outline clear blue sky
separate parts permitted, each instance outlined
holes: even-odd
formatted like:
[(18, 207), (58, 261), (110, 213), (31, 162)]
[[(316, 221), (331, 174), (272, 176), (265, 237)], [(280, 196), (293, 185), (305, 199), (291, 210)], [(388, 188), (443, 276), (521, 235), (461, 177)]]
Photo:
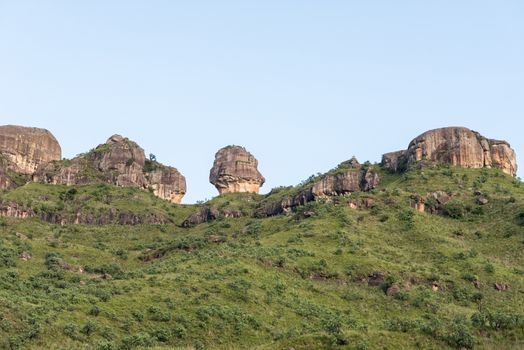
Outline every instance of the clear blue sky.
[(524, 153), (524, 1), (493, 0), (357, 1), (330, 0), (146, 1), (0, 0), (0, 122), (49, 128), (60, 141), (65, 157), (72, 157), (103, 142), (116, 132), (137, 141), (147, 152), (155, 153), (159, 161), (176, 167), (186, 176), (188, 185), (187, 203), (217, 195), (207, 179), (217, 149), (228, 144), (242, 144), (259, 159), (261, 172), (267, 177), (264, 193), (274, 186), (295, 184), (314, 173), (326, 171), (354, 155), (360, 160), (379, 161), (382, 153), (405, 148), (410, 140), (425, 130), (441, 126), (464, 125), (490, 137), (508, 140), (519, 155)]

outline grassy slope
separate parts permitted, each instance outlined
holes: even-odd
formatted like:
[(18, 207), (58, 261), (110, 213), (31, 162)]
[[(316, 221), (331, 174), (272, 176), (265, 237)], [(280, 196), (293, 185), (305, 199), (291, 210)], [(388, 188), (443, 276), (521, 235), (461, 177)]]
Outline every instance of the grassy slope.
[[(482, 349), (524, 348), (524, 299), (522, 294), (524, 283), (523, 229), (515, 219), (524, 209), (524, 186), (495, 170), (470, 170), (445, 168), (411, 172), (406, 175), (382, 174), (383, 184), (371, 194), (378, 204), (372, 210), (353, 210), (342, 203), (314, 203), (289, 215), (262, 219), (225, 219), (187, 229), (175, 225), (113, 226), (59, 226), (46, 224), (36, 220), (3, 219), (0, 229), (0, 348), (49, 349), (125, 349), (149, 347), (159, 349), (234, 349), (243, 348), (266, 349), (419, 349), (457, 348), (464, 345)], [(112, 189), (110, 204), (99, 203), (96, 196), (84, 197), (87, 206), (112, 205), (138, 211), (151, 209), (165, 212), (177, 225), (196, 208), (168, 205), (144, 192), (132, 192), (132, 205), (125, 189)], [(437, 190), (451, 191), (472, 211), (459, 219), (414, 212), (408, 207), (411, 193), (425, 194)], [(59, 207), (59, 196), (66, 188), (33, 184), (2, 195), (3, 199), (38, 202), (45, 197)], [(263, 196), (229, 195), (213, 199), (210, 204), (250, 211)], [(388, 277), (384, 286), (367, 286), (366, 275), (376, 271), (384, 272)], [(470, 319), (479, 309), (497, 313), (485, 327)], [(490, 198), (480, 213), (473, 193), (477, 187)], [(393, 282), (400, 283), (402, 292), (395, 297), (387, 296), (383, 289)], [(498, 292), (492, 288), (494, 282), (510, 284), (510, 291)], [(93, 192), (97, 188), (79, 187), (79, 197)], [(24, 250), (34, 257), (26, 262), (17, 257)], [(316, 214), (306, 220), (299, 214), (303, 209)], [(222, 243), (208, 242), (209, 235), (221, 237)], [(435, 281), (442, 290), (433, 291), (429, 281)], [(395, 200), (398, 206), (382, 204), (385, 199)], [(472, 280), (480, 281), (481, 289), (474, 288)], [(28, 239), (20, 239), (15, 233), (23, 233)], [(101, 277), (104, 273), (112, 275), (107, 280)], [(64, 260), (72, 267), (63, 269)], [(415, 277), (419, 283), (407, 283)]]

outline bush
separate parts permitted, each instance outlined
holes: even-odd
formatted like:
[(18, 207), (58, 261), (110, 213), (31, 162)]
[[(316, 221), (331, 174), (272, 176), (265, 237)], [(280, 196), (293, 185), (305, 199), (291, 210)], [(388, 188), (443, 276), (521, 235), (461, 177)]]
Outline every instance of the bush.
[(65, 201), (73, 201), (77, 193), (78, 192), (76, 188), (72, 188), (68, 190), (61, 193), (60, 192), (59, 198), (60, 200)]
[(148, 311), (150, 315), (150, 319), (153, 321), (162, 322), (167, 322), (171, 321), (172, 317), (171, 313), (167, 312), (163, 312), (160, 308), (152, 306), (153, 307), (150, 307)]
[(522, 226), (520, 227), (524, 227), (524, 211), (519, 213), (516, 216), (516, 221), (517, 225)]
[(402, 211), (398, 214), (398, 216), (399, 220), (403, 223), (406, 229), (410, 229), (414, 228), (415, 224), (415, 223), (414, 219), (415, 215), (414, 211), (410, 209), (406, 209)]
[(85, 266), (85, 271), (89, 273), (93, 273), (106, 274), (116, 279), (121, 279), (125, 277), (125, 274), (119, 265), (113, 264), (104, 264), (106, 265), (96, 266)]
[(99, 307), (95, 305), (96, 306), (94, 306), (89, 310), (88, 314), (92, 316), (97, 316), (99, 315), (101, 310), (100, 309)]
[(485, 272), (492, 274), (495, 272), (495, 268), (494, 265), (488, 262), (488, 263), (485, 264), (484, 268)]
[(384, 293), (386, 293), (389, 288), (394, 284), (397, 283), (397, 278), (393, 276), (390, 275), (386, 277), (384, 281), (380, 286)]
[(85, 335), (88, 336), (92, 335), (96, 330), (97, 329), (97, 325), (93, 322), (89, 321), (81, 328), (80, 332)]
[(450, 328), (448, 332), (444, 335), (444, 339), (447, 343), (449, 345), (456, 348), (462, 348), (471, 349), (474, 347), (475, 341), (466, 324), (466, 319), (462, 318), (456, 318), (452, 323)]
[(76, 339), (77, 337), (77, 327), (75, 324), (71, 323), (65, 326), (63, 331), (64, 335), (65, 335), (72, 339)]
[(401, 332), (405, 333), (414, 330), (418, 329), (420, 327), (420, 323), (418, 320), (414, 320), (404, 319), (395, 318), (395, 319), (386, 320), (385, 323), (385, 327), (388, 331), (397, 332)]
[(466, 211), (466, 207), (464, 203), (462, 201), (458, 200), (452, 200), (444, 206), (444, 214), (450, 217), (450, 218), (459, 219), (463, 217), (465, 215)]
[(125, 337), (122, 341), (122, 345), (119, 349), (126, 350), (130, 350), (134, 348), (141, 347), (149, 347), (153, 345), (154, 344), (154, 340), (149, 334), (145, 333), (138, 333), (138, 334), (131, 336)]
[(15, 267), (16, 265), (17, 255), (15, 251), (11, 249), (4, 247), (0, 245), (0, 267)]
[(484, 312), (478, 312), (472, 315), (471, 319), (473, 326), (479, 329), (484, 330), (489, 329), (498, 331), (499, 330), (507, 330), (520, 329), (524, 328), (524, 317), (523, 315), (500, 312), (482, 311)]

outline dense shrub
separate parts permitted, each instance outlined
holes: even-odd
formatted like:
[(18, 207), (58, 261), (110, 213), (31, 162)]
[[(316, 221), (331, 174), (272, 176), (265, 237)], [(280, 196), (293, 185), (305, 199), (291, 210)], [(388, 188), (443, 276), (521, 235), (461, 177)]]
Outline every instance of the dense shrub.
[(514, 314), (497, 311), (493, 312), (489, 311), (481, 311), (483, 312), (478, 312), (472, 315), (471, 319), (473, 326), (482, 330), (490, 329), (491, 330), (507, 330), (520, 329), (524, 330), (524, 316), (519, 314)]
[(414, 221), (415, 214), (413, 210), (409, 209), (406, 209), (399, 212), (398, 217), (401, 223), (403, 223), (404, 227), (409, 230), (410, 229), (414, 228), (415, 224), (415, 219)]
[(444, 214), (450, 217), (455, 219), (459, 219), (463, 217), (464, 216), (466, 212), (466, 208), (465, 204), (461, 201), (455, 199), (444, 205)]
[(447, 343), (450, 346), (457, 348), (461, 348), (472, 349), (475, 344), (474, 338), (466, 324), (466, 319), (462, 318), (456, 318), (452, 323), (448, 330), (443, 337), (443, 338)]

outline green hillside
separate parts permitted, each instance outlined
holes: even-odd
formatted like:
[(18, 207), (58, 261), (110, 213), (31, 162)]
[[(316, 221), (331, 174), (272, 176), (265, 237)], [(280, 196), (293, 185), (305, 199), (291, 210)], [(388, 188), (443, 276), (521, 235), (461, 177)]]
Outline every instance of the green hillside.
[[(0, 349), (284, 349), (524, 349), (524, 187), (521, 182), (495, 169), (467, 169), (440, 167), (393, 174), (380, 169), (381, 185), (370, 192), (329, 198), (297, 207), (285, 214), (269, 217), (256, 216), (259, 208), (300, 192), (308, 183), (292, 188), (278, 188), (268, 195), (226, 194), (201, 205), (173, 205), (146, 191), (102, 185), (70, 187), (32, 183), (0, 194), (1, 204), (13, 203), (34, 213), (34, 219), (0, 218)], [(242, 213), (241, 218), (224, 218), (184, 228), (184, 219), (203, 208)], [(106, 217), (100, 224), (70, 224), (81, 210), (84, 219)], [(426, 214), (415, 210), (410, 205), (425, 196)], [(442, 205), (428, 193), (444, 193), (451, 199)], [(66, 219), (67, 225), (53, 224), (39, 219), (43, 217)], [(121, 218), (138, 221), (139, 225), (118, 225)], [(355, 209), (347, 203), (367, 203)]]

